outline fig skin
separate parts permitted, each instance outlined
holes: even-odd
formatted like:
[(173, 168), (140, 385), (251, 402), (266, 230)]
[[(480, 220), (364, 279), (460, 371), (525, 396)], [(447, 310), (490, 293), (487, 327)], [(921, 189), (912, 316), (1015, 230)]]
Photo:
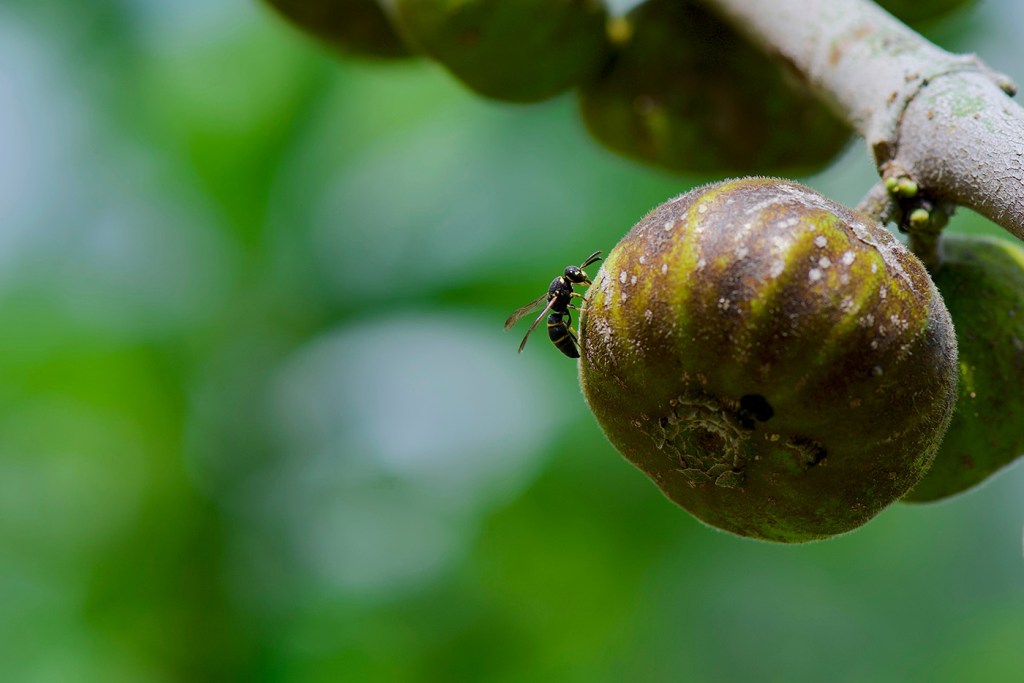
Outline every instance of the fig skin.
[(817, 98), (806, 85), (693, 0), (648, 0), (628, 13), (619, 26), (620, 40), (610, 68), (578, 91), (581, 116), (590, 134), (611, 150), (644, 163), (683, 173), (746, 174), (753, 173), (806, 174), (827, 165), (850, 140), (851, 130)]
[(946, 303), (956, 329), (959, 351), (959, 382), (957, 406), (944, 440), (928, 473), (903, 500), (910, 502), (936, 501), (965, 491), (981, 483), (1024, 453), (1024, 280), (1024, 250), (1017, 244), (1002, 240), (947, 234), (942, 241), (943, 259), (933, 278)]
[(541, 101), (561, 93), (593, 75), (603, 67), (610, 49), (605, 31), (607, 11), (602, 0), (396, 0), (396, 18), (406, 36), (424, 53), (434, 58), (477, 94), (494, 99), (521, 103)]
[(922, 264), (888, 232), (868, 218), (792, 181), (749, 177), (697, 188), (652, 210), (611, 251), (587, 293), (581, 327), (580, 383), (587, 402), (611, 443), (678, 504), (709, 525), (746, 537), (790, 543), (821, 539), (852, 530), (904, 495), (926, 472), (949, 421), (956, 393), (956, 339), (948, 313)]
[(376, 0), (264, 0), (267, 4), (295, 26), (344, 53), (380, 59), (391, 59), (408, 57), (410, 53), (394, 30), (386, 14)]

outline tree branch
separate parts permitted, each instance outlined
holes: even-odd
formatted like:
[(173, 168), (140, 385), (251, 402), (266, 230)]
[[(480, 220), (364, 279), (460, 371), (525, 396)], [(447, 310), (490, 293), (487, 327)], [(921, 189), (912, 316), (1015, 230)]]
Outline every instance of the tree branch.
[(954, 55), (935, 46), (868, 0), (701, 0), (772, 55), (776, 55), (811, 84), (863, 136), (883, 175), (895, 173), (912, 178), (937, 200), (970, 207), (1024, 240), (1024, 110), (1009, 99), (1016, 89), (1011, 80), (991, 70), (974, 55)]

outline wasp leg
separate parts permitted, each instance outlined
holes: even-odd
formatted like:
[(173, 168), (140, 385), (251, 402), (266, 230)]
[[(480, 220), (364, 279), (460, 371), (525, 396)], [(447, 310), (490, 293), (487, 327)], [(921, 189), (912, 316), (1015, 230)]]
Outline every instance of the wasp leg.
[(577, 334), (570, 324), (567, 328), (567, 332), (569, 336), (572, 340), (572, 342), (578, 354), (582, 348)]
[[(581, 312), (587, 309), (583, 307), (577, 306), (571, 303), (567, 304), (568, 307)], [(578, 297), (584, 300), (584, 294), (576, 292), (573, 292), (572, 295), (574, 297)]]
[(572, 325), (572, 320), (571, 315), (567, 314), (567, 321), (566, 328), (570, 337), (577, 346), (579, 347), (578, 336), (575, 330)]
[(588, 310), (586, 307), (578, 307), (574, 305), (570, 304), (567, 307), (573, 310), (578, 311), (581, 316), (584, 313)]

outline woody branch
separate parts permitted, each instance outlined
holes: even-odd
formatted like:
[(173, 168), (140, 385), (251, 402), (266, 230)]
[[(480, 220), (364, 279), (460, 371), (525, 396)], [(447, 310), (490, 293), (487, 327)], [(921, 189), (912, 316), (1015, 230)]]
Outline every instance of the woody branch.
[(898, 174), (912, 178), (938, 200), (971, 208), (1024, 240), (1024, 110), (1010, 99), (1016, 88), (1008, 78), (992, 71), (974, 55), (955, 55), (939, 48), (867, 0), (702, 0), (706, 5), (810, 83), (865, 140), (883, 176)]

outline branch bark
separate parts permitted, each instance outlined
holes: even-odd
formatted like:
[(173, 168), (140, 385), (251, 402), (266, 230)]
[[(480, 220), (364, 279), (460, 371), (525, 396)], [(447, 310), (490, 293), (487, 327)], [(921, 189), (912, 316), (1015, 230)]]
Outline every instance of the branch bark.
[(820, 92), (865, 140), (882, 174), (908, 175), (937, 199), (971, 208), (1024, 240), (1024, 110), (1008, 98), (1016, 89), (1010, 79), (991, 70), (974, 55), (956, 55), (940, 49), (867, 0), (704, 0), (702, 2), (771, 54), (781, 59)]

